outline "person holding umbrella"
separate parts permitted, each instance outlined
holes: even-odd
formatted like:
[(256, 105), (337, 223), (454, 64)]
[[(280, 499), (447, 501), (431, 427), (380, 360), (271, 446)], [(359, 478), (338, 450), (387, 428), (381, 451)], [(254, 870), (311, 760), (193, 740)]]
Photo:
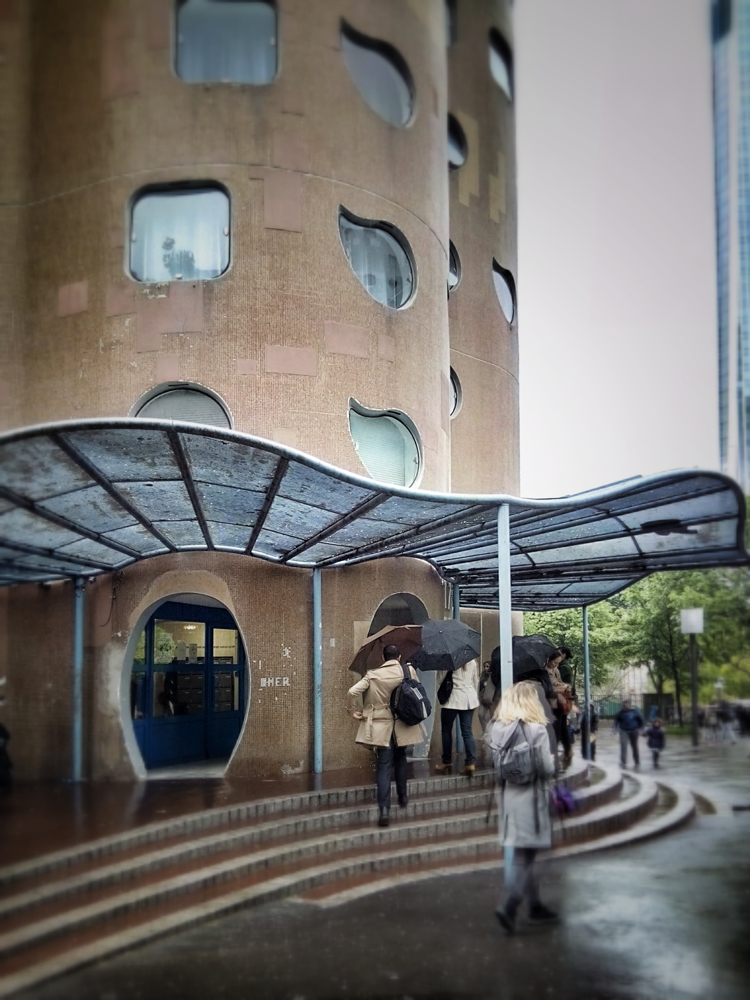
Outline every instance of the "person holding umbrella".
[[(452, 768), (452, 732), (456, 718), (458, 718), (465, 749), (465, 765), (460, 774), (470, 777), (474, 774), (475, 768), (476, 750), (472, 730), (474, 712), (479, 705), (478, 691), (479, 673), (478, 659), (472, 659), (459, 668), (453, 670), (451, 675), (447, 672), (438, 678), (438, 698), (442, 703), (441, 716), (442, 762), (434, 767), (438, 773), (448, 773)], [(452, 686), (447, 700), (442, 702), (441, 695), (446, 678), (452, 678)]]
[[(375, 751), (377, 760), (376, 771), (377, 799), (379, 810), (378, 827), (388, 827), (391, 798), (391, 775), (394, 770), (399, 807), (408, 805), (406, 747), (422, 742), (425, 738), (422, 725), (408, 726), (394, 717), (390, 703), (391, 693), (405, 679), (399, 647), (388, 643), (383, 650), (382, 665), (368, 670), (362, 678), (348, 690), (349, 708), (353, 716), (360, 724), (354, 741), (368, 746)], [(411, 664), (407, 664), (410, 676), (416, 681), (417, 675)]]

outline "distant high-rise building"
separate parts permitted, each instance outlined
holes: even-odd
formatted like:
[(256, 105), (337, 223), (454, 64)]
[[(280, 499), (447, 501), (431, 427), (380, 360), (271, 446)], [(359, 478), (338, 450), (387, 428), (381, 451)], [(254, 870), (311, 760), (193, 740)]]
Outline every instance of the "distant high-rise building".
[(746, 491), (750, 491), (750, 0), (712, 0), (713, 87), (717, 263), (720, 452), (722, 469), (736, 477)]

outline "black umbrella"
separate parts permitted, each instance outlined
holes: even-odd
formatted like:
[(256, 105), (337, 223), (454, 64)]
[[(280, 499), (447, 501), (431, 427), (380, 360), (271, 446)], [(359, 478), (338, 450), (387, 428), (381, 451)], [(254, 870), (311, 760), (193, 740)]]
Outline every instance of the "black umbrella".
[(558, 649), (546, 636), (539, 634), (524, 636), (514, 636), (512, 641), (513, 647), (513, 673), (514, 681), (522, 680), (526, 675), (533, 674), (545, 669), (548, 659), (558, 654)]
[(456, 619), (446, 620), (428, 620), (421, 625), (421, 646), (410, 658), (411, 663), (421, 671), (456, 670), (472, 659), (479, 656), (481, 648), (481, 634)]

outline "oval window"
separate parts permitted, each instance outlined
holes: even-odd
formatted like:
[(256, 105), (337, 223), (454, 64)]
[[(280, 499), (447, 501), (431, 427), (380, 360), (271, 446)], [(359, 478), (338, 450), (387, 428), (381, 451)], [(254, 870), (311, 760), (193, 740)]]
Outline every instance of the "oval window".
[(496, 28), (491, 28), (489, 36), (489, 61), (491, 74), (496, 83), (505, 94), (509, 100), (513, 101), (513, 61), (511, 48)]
[(461, 278), (461, 265), (459, 256), (452, 241), (449, 241), (449, 261), (448, 284), (448, 295), (459, 285)]
[(451, 418), (456, 417), (461, 408), (462, 402), (462, 390), (459, 378), (452, 367), (450, 369), (449, 390), (450, 394), (449, 401), (449, 414)]
[(468, 149), (465, 134), (458, 120), (452, 114), (448, 114), (448, 161), (450, 169), (457, 169), (465, 163), (467, 156)]
[(496, 293), (504, 315), (510, 325), (513, 321), (516, 309), (516, 291), (514, 279), (510, 271), (504, 268), (493, 258), (492, 266), (493, 268), (493, 279)]
[(339, 228), (341, 240), (349, 263), (358, 279), (372, 297), (382, 304), (396, 309), (406, 304), (412, 296), (415, 284), (415, 270), (410, 248), (403, 234), (389, 223), (360, 219), (351, 215), (342, 208), (339, 214)]
[(404, 413), (394, 410), (371, 410), (351, 399), (349, 413), (350, 432), (359, 458), (370, 476), (379, 482), (406, 487), (414, 485), (420, 475), (422, 450), (419, 435), (415, 425)]
[(156, 387), (142, 397), (131, 411), (131, 415), (142, 418), (167, 419), (189, 422), (231, 429), (231, 420), (228, 409), (216, 394), (202, 387), (189, 383), (168, 383)]
[(411, 74), (405, 61), (398, 51), (387, 43), (361, 34), (342, 21), (341, 28), (341, 43), (342, 53), (348, 72), (364, 100), (373, 111), (390, 124), (399, 127), (407, 125), (413, 116), (414, 90)]

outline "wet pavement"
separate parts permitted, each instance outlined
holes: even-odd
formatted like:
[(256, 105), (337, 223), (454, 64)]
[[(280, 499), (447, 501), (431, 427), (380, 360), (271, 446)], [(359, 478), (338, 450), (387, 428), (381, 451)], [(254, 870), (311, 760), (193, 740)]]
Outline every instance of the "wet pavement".
[[(556, 926), (534, 927), (522, 923), (515, 938), (504, 938), (493, 916), (500, 885), (500, 873), (477, 872), (410, 883), (327, 910), (293, 900), (225, 916), (24, 993), (29, 1000), (120, 1000), (246, 998), (277, 1000), (380, 1000), (402, 998), (531, 1000), (553, 995), (557, 1000), (608, 1000), (617, 998), (743, 1000), (750, 994), (750, 810), (732, 811), (732, 805), (750, 805), (750, 742), (691, 750), (688, 741), (671, 740), (662, 771), (664, 778), (697, 788), (718, 804), (718, 813), (700, 815), (690, 825), (663, 838), (626, 848), (545, 863), (541, 868), (544, 900), (564, 918)], [(615, 740), (607, 733), (600, 735), (599, 757), (607, 764), (616, 758)]]

